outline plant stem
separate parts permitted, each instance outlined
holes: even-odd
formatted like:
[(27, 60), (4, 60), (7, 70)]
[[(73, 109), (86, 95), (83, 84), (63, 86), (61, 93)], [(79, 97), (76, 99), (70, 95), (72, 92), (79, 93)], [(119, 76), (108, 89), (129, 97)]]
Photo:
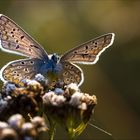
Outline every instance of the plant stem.
[(49, 140), (53, 140), (54, 138), (55, 130), (56, 122), (52, 121), (52, 119), (49, 119), (50, 126), (49, 135)]

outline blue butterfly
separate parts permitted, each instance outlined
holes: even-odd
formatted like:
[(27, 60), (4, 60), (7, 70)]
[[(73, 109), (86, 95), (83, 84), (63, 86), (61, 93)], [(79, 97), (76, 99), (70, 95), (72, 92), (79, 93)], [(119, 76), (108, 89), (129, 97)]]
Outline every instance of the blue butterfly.
[(78, 46), (67, 52), (63, 55), (61, 57), (55, 54), (49, 55), (47, 53), (42, 46), (35, 41), (35, 40), (16, 24), (16, 23), (6, 16), (1, 14), (0, 17), (0, 48), (4, 51), (11, 53), (13, 53), (25, 56), (28, 59), (23, 59), (10, 62), (3, 67), (0, 72), (0, 77), (3, 82), (9, 81), (17, 83), (24, 79), (33, 79), (37, 73), (39, 73), (48, 77), (46, 78), (52, 77), (49, 75), (55, 75), (56, 78), (57, 76), (57, 80), (62, 80), (65, 84), (76, 83), (79, 85), (81, 85), (84, 79), (82, 70), (76, 65), (73, 63), (91, 64), (95, 64), (98, 60), (101, 53), (107, 48), (112, 45), (112, 44), (114, 40), (114, 33), (109, 33), (99, 37), (91, 40), (83, 44)]

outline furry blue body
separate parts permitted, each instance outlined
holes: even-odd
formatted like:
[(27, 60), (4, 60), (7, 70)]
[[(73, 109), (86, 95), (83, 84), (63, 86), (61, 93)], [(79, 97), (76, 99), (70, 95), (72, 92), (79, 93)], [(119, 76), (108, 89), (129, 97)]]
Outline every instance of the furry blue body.
[(39, 74), (40, 73), (44, 75), (47, 75), (47, 73), (60, 74), (61, 73), (63, 68), (61, 63), (59, 63), (59, 57), (55, 54), (51, 55), (50, 55), (46, 61), (46, 59), (42, 59), (41, 61), (41, 59), (37, 59), (36, 67)]

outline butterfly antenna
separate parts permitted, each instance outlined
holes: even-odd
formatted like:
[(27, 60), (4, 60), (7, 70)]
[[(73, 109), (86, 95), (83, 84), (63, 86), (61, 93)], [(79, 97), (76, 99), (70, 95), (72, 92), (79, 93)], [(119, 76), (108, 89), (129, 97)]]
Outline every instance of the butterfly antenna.
[(97, 129), (106, 134), (110, 136), (112, 136), (112, 134), (97, 126), (93, 124), (89, 123), (88, 122), (89, 125)]

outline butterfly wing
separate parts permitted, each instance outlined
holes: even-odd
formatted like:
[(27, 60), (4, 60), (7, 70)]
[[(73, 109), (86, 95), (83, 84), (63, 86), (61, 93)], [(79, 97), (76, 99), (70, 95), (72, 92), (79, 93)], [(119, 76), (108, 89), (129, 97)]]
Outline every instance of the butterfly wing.
[(22, 55), (32, 58), (42, 58), (46, 57), (47, 60), (48, 58), (47, 53), (45, 51), (39, 44), (24, 31), (13, 21), (6, 16), (4, 15), (0, 15), (0, 44), (1, 44), (0, 48), (5, 51)]
[(112, 45), (112, 44), (114, 40), (114, 33), (109, 33), (104, 35), (89, 41), (71, 50), (66, 53), (61, 57), (60, 61), (69, 61), (73, 63), (78, 63), (91, 64), (95, 64), (98, 60), (101, 53), (107, 48)]
[(65, 61), (65, 62), (62, 63), (63, 68), (62, 73), (62, 80), (63, 80), (65, 84), (76, 83), (79, 85), (81, 85), (83, 81), (83, 73), (81, 69), (77, 66), (71, 63)]
[(38, 70), (39, 72), (39, 65), (41, 61), (42, 60), (35, 58), (31, 58), (33, 59), (24, 59), (13, 61), (9, 63), (2, 68), (0, 72), (0, 77), (3, 82), (7, 81), (11, 81), (17, 83), (21, 81), (23, 79), (30, 79), (34, 78), (34, 77), (38, 72), (39, 74)]

